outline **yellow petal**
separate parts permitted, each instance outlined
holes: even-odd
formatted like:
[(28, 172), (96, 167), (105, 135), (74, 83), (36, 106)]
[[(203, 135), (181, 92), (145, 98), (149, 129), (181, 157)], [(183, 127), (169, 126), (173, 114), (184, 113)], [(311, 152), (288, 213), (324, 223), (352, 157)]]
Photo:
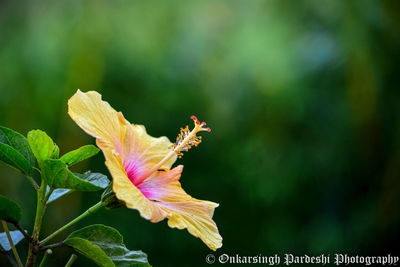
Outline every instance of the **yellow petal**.
[[(150, 177), (156, 173), (158, 169), (169, 169), (176, 159), (176, 154), (169, 149), (171, 142), (165, 137), (154, 138), (147, 134), (144, 127), (140, 125), (132, 125), (128, 124), (126, 127), (125, 135), (122, 141), (122, 145), (114, 150), (119, 154), (126, 173), (131, 182), (136, 185), (148, 177)], [(96, 144), (103, 150), (108, 148), (107, 144), (98, 139)], [(162, 164), (157, 164), (168, 155), (169, 153), (170, 155), (169, 159)], [(155, 172), (147, 172), (153, 168)]]
[(121, 113), (117, 113), (109, 104), (101, 99), (101, 95), (97, 92), (91, 91), (84, 93), (79, 90), (68, 100), (68, 112), (72, 119), (86, 132), (96, 138), (101, 139), (102, 142), (110, 147), (120, 146), (125, 133), (125, 127), (127, 122), (123, 117)]
[(106, 165), (110, 172), (113, 178), (113, 190), (119, 200), (124, 201), (126, 206), (129, 208), (138, 210), (141, 216), (146, 219), (157, 222), (165, 218), (165, 216), (168, 214), (159, 207), (154, 205), (154, 203), (146, 198), (132, 183), (129, 179), (125, 171), (121, 160), (119, 156), (114, 154), (111, 150), (103, 150), (106, 160)]
[[(144, 126), (131, 124), (125, 119), (121, 112), (115, 111), (107, 102), (102, 100), (101, 96), (98, 92), (91, 91), (84, 93), (79, 90), (68, 101), (69, 108), (68, 112), (72, 119), (86, 132), (96, 138), (98, 146), (102, 149), (109, 149), (114, 150), (119, 153), (124, 163), (129, 160), (136, 152), (140, 155), (144, 153), (142, 158), (146, 160), (147, 167), (150, 168), (159, 162), (171, 151), (170, 147), (172, 144), (167, 137), (162, 137), (156, 138), (148, 135)], [(173, 155), (159, 168), (170, 169), (172, 165), (176, 160), (177, 156)]]
[[(140, 146), (139, 151), (146, 153), (145, 157), (148, 159), (147, 164), (153, 166), (160, 162), (171, 150), (170, 148), (172, 144), (168, 138), (164, 136), (156, 138), (149, 135), (143, 125), (132, 125), (128, 129), (127, 136), (129, 140), (133, 138), (128, 136), (133, 135), (135, 140), (134, 147)], [(158, 168), (163, 169), (170, 169), (173, 164), (177, 159), (177, 155), (175, 153), (165, 162)]]
[[(119, 156), (113, 153), (109, 150), (104, 150), (106, 160), (106, 164), (113, 178), (113, 189), (117, 198), (125, 202), (125, 205), (129, 208), (138, 210), (142, 217), (153, 222), (158, 222), (168, 217), (168, 224), (171, 228), (186, 229), (193, 235), (200, 238), (210, 249), (215, 250), (222, 246), (222, 238), (215, 223), (212, 219), (213, 213), (218, 204), (208, 201), (198, 200), (185, 193), (178, 180), (182, 171), (181, 165), (169, 171), (158, 172), (156, 175), (148, 179), (137, 187), (130, 181), (125, 171), (122, 161)], [(153, 194), (150, 193), (154, 190)]]
[(193, 198), (183, 190), (179, 181), (183, 166), (181, 165), (169, 171), (158, 172), (158, 174), (146, 180), (137, 187), (148, 199), (153, 200), (155, 205), (162, 207), (165, 212), (167, 212), (168, 224), (171, 228), (186, 229), (193, 235), (200, 238), (210, 249), (215, 250), (222, 246), (222, 238), (219, 233), (216, 225), (212, 218), (214, 210), (219, 205), (213, 202), (200, 200)]
[(156, 204), (165, 208), (168, 213), (167, 217), (169, 218), (168, 225), (172, 228), (184, 229), (185, 228), (194, 236), (199, 237), (208, 247), (214, 251), (222, 246), (222, 238), (215, 223), (208, 214), (212, 214), (215, 208), (218, 204), (211, 202), (201, 201), (193, 199), (185, 202), (161, 202)]

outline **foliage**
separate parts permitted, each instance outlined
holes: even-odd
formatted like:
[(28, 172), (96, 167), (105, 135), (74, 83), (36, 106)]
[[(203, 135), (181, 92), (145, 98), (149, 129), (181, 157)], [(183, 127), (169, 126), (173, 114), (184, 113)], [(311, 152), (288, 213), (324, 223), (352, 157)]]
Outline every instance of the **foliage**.
[[(8, 251), (12, 249), (8, 240), (5, 232), (1, 232), (3, 233), (0, 233), (0, 251), (3, 250)], [(15, 231), (11, 231), (9, 232), (12, 238), (14, 245), (16, 245), (25, 238), (24, 237), (24, 236), (20, 231), (16, 230)]]
[(5, 197), (0, 195), (0, 220), (3, 220), (11, 222), (17, 222), (21, 219), (22, 213), (21, 209), (19, 205)]
[[(22, 215), (19, 205), (5, 197), (0, 195), (0, 219), (13, 224), (19, 229), (15, 231), (10, 231), (5, 227), (5, 232), (0, 234), (0, 252), (8, 252), (25, 237), (29, 243), (29, 250), (26, 266), (34, 266), (39, 251), (47, 250), (45, 243), (54, 237), (59, 231), (39, 242), (39, 234), (46, 206), (50, 203), (62, 197), (75, 191), (96, 191), (105, 189), (109, 184), (109, 180), (105, 175), (88, 171), (83, 174), (73, 173), (67, 167), (96, 155), (100, 151), (95, 146), (88, 145), (69, 152), (59, 158), (59, 148), (45, 132), (40, 130), (33, 130), (28, 133), (27, 138), (12, 130), (4, 127), (0, 127), (0, 160), (19, 170), (28, 177), (37, 193), (38, 198), (37, 211), (32, 238), (19, 225)], [(102, 225), (92, 225), (72, 233), (63, 243), (71, 247), (92, 260), (100, 266), (149, 266), (146, 254), (140, 251), (130, 251), (125, 247), (121, 234), (113, 228)], [(77, 222), (102, 207), (101, 201), (90, 209), (79, 217)], [(39, 186), (31, 175), (33, 167), (41, 173), (41, 182)], [(61, 228), (61, 232), (71, 226), (74, 221)], [(41, 265), (47, 263), (47, 253)], [(19, 255), (14, 255), (19, 261)], [(18, 253), (14, 248), (13, 253)], [(5, 234), (9, 234), (10, 240)]]
[(63, 155), (60, 159), (62, 161), (68, 165), (73, 165), (97, 154), (100, 150), (96, 147), (92, 145), (85, 145), (87, 146), (83, 146), (78, 149), (69, 152)]
[(47, 159), (42, 162), (42, 175), (43, 179), (45, 179), (47, 183), (50, 188), (61, 188), (77, 190), (82, 191), (96, 191), (102, 189), (102, 188), (96, 185), (82, 179), (75, 175), (69, 170), (64, 162), (58, 159)]
[(151, 267), (148, 263), (146, 254), (140, 251), (131, 251), (127, 249), (123, 243), (123, 238), (119, 232), (115, 229), (104, 225), (92, 225), (74, 232), (64, 241), (67, 245), (71, 246), (80, 253), (90, 258), (101, 266), (124, 266)]
[(0, 160), (19, 170), (23, 173), (29, 175), (35, 163), (35, 159), (33, 155), (32, 151), (26, 138), (20, 134), (12, 130), (5, 127), (0, 126)]

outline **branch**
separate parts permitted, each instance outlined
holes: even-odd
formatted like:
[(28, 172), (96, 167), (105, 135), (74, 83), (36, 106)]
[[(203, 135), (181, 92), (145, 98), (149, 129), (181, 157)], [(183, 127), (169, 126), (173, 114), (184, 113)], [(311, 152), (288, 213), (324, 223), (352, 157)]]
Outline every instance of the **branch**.
[(45, 244), (60, 233), (67, 229), (71, 226), (78, 222), (84, 218), (96, 212), (102, 208), (103, 208), (102, 202), (101, 201), (91, 207), (79, 216), (59, 229), (58, 230), (47, 237), (38, 244), (43, 245)]
[(22, 267), (23, 266), (18, 253), (16, 249), (13, 241), (11, 236), (6, 222), (2, 220), (1, 222), (3, 226), (5, 232), (8, 240), (11, 247), (16, 260), (18, 264), (18, 266)]
[(40, 264), (39, 267), (43, 267), (46, 266), (47, 261), (49, 256), (52, 254), (52, 250), (51, 249), (47, 249), (49, 250), (46, 250), (45, 255), (44, 255)]
[(75, 261), (77, 258), (78, 257), (74, 254), (72, 254), (69, 260), (65, 266), (65, 267), (69, 267), (72, 266), (72, 265)]
[(20, 231), (29, 242), (32, 242), (33, 240), (31, 236), (18, 224), (20, 223), (15, 222), (11, 222), (15, 227), (16, 229)]
[(47, 203), (50, 197), (54, 191), (54, 188), (50, 188), (49, 192), (45, 195), (45, 198), (44, 200), (46, 207), (48, 203)]
[(46, 203), (44, 202), (46, 194), (47, 186), (46, 180), (42, 177), (40, 189), (37, 193), (37, 201), (35, 221), (32, 236), (33, 241), (29, 243), (29, 247), (27, 260), (26, 263), (26, 267), (33, 267), (37, 257), (38, 249), (38, 240), (42, 224), (42, 222), (46, 207)]
[(62, 241), (57, 243), (56, 243), (40, 247), (39, 250), (42, 250), (40, 251), (44, 250), (57, 248), (62, 247), (68, 247), (68, 245), (67, 245)]
[(29, 181), (32, 185), (37, 192), (40, 188), (36, 181), (33, 177), (29, 175), (25, 175), (28, 179)]

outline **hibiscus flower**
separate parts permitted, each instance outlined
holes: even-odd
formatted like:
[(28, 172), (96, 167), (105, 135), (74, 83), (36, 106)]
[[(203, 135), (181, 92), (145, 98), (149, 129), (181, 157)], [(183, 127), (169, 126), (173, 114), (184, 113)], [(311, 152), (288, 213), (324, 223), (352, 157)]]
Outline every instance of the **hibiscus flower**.
[(68, 103), (70, 116), (85, 132), (96, 138), (96, 142), (103, 152), (106, 159), (105, 163), (113, 178), (113, 190), (117, 198), (124, 203), (128, 208), (138, 210), (142, 217), (155, 223), (167, 218), (169, 226), (173, 228), (186, 229), (193, 235), (200, 238), (210, 249), (215, 250), (222, 246), (222, 238), (215, 223), (212, 219), (214, 210), (219, 205), (213, 202), (194, 199), (183, 190), (179, 181), (183, 169), (182, 165), (172, 168), (177, 158), (193, 146), (197, 146), (201, 141), (201, 137), (196, 134), (201, 131), (211, 131), (193, 115), (194, 127), (190, 132), (188, 127), (182, 128), (175, 143), (171, 143), (167, 137), (155, 138), (147, 134), (144, 126), (129, 123), (120, 112), (115, 111), (107, 102), (103, 101), (99, 93), (92, 91), (84, 93), (79, 90), (70, 99)]

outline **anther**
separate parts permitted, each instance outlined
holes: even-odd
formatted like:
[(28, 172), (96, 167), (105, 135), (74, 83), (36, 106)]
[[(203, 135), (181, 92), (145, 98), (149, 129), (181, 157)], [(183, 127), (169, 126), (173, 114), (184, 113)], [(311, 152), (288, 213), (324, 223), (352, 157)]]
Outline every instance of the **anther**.
[(176, 154), (180, 157), (183, 155), (183, 152), (187, 151), (193, 147), (197, 147), (200, 142), (201, 144), (202, 138), (203, 137), (195, 135), (200, 131), (211, 131), (210, 128), (205, 128), (206, 123), (204, 122), (200, 122), (195, 115), (190, 117), (194, 121), (195, 125), (194, 130), (190, 131), (188, 126), (184, 127), (186, 128), (181, 128), (175, 143), (171, 147)]

